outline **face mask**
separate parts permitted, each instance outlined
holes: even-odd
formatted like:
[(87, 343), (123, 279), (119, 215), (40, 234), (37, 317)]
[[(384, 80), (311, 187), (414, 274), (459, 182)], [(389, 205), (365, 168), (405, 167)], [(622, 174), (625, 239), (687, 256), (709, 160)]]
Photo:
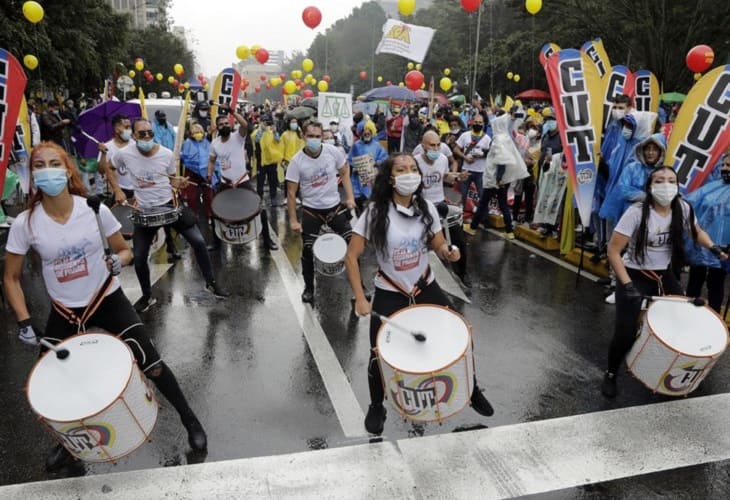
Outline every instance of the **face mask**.
[(129, 129), (124, 129), (120, 134), (120, 139), (125, 142), (127, 142), (131, 139), (132, 135), (132, 131)]
[(372, 140), (372, 136), (363, 136), (362, 139), (364, 143), (370, 143)]
[(199, 116), (202, 118), (204, 118), (208, 116), (208, 112), (206, 111), (199, 111)]
[(654, 200), (661, 206), (666, 207), (670, 205), (672, 201), (678, 193), (678, 188), (676, 184), (666, 183), (661, 183), (651, 185), (651, 193)]
[(416, 173), (407, 173), (409, 174), (404, 174), (394, 177), (395, 186), (394, 187), (397, 193), (403, 196), (408, 196), (413, 194), (419, 187), (421, 183), (421, 175)]
[(159, 125), (164, 126), (166, 125), (166, 118), (160, 118), (156, 121), (158, 121)]
[(144, 153), (152, 150), (155, 144), (153, 140), (145, 140), (143, 141), (141, 140), (136, 142), (136, 145), (139, 150)]
[(298, 129), (298, 124), (294, 122), (289, 124), (289, 129), (293, 131), (297, 131)]
[(337, 125), (331, 125), (330, 128), (331, 131), (335, 133), (339, 130)]
[(460, 129), (458, 128), (452, 128), (451, 130), (450, 128), (450, 133), (455, 135), (459, 133), (460, 131)]
[(223, 137), (227, 137), (231, 134), (231, 130), (230, 126), (224, 126), (218, 130), (219, 134)]
[(724, 182), (726, 183), (730, 183), (730, 170), (721, 170), (721, 176)]
[(313, 153), (318, 152), (321, 146), (322, 140), (318, 138), (307, 138), (306, 141), (306, 148), (311, 152)]
[(56, 196), (60, 194), (66, 186), (68, 181), (66, 170), (63, 168), (43, 168), (33, 172), (33, 180), (36, 187), (49, 196)]
[(323, 139), (322, 143), (327, 144), (333, 145), (335, 144), (335, 140), (333, 139)]
[(557, 124), (555, 120), (549, 120), (544, 123), (543, 127), (544, 131), (548, 133), (551, 132), (555, 131), (557, 127)]
[(622, 134), (623, 138), (627, 140), (631, 139), (633, 135), (633, 131), (629, 128), (624, 127), (623, 129), (622, 127)]
[(432, 161), (436, 161), (440, 156), (441, 155), (440, 151), (427, 150), (426, 153), (427, 158)]
[(537, 136), (537, 132), (536, 130), (531, 128), (527, 132), (527, 137), (531, 139), (535, 138)]
[(194, 133), (193, 136), (194, 139), (199, 142), (200, 140), (201, 142), (204, 137), (204, 133), (200, 132), (196, 133)]
[(613, 110), (612, 111), (612, 115), (613, 119), (618, 121), (622, 119), (625, 115), (627, 113), (623, 110), (615, 109)]
[(472, 126), (472, 130), (476, 133), (481, 133), (484, 127), (480, 124), (475, 124), (473, 125)]

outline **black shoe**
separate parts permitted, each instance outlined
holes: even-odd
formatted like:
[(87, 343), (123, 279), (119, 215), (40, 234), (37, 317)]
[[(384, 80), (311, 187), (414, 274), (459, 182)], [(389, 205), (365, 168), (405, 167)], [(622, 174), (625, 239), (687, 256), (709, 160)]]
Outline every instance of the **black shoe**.
[(314, 298), (313, 293), (313, 289), (311, 288), (305, 288), (301, 296), (301, 299), (303, 303), (313, 303)]
[(200, 423), (196, 417), (192, 416), (182, 422), (188, 433), (188, 441), (191, 447), (195, 451), (203, 451), (207, 450), (207, 437)]
[(167, 262), (170, 263), (174, 263), (174, 262), (182, 259), (182, 258), (181, 254), (176, 251), (172, 252), (168, 252)]
[(53, 472), (58, 470), (65, 466), (70, 464), (78, 460), (59, 443), (53, 447), (47, 456), (46, 461), (46, 470), (49, 472)]
[(222, 290), (218, 285), (215, 280), (214, 280), (207, 283), (205, 289), (217, 298), (221, 298), (221, 299), (229, 297), (229, 294)]
[(139, 300), (135, 305), (135, 309), (138, 314), (143, 313), (147, 311), (157, 302), (155, 298), (149, 295), (145, 295), (147, 296), (142, 296)]
[(265, 243), (265, 247), (270, 251), (275, 251), (279, 248), (277, 244), (274, 240), (270, 240), (266, 242)]
[(365, 428), (369, 433), (378, 435), (382, 433), (387, 412), (385, 408), (382, 404), (370, 404), (365, 421)]
[(471, 399), (471, 403), (472, 407), (475, 411), (481, 415), (489, 417), (494, 414), (494, 410), (492, 406), (483, 394), (480, 388), (475, 385), (472, 394)]
[(605, 372), (603, 381), (601, 387), (601, 392), (605, 397), (610, 398), (615, 398), (617, 394), (616, 375), (607, 371)]

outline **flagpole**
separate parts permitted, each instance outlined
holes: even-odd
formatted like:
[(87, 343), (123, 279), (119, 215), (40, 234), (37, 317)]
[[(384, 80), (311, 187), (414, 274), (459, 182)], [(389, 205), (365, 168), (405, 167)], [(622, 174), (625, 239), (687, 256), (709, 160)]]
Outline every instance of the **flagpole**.
[(472, 83), (472, 99), (476, 91), (476, 86), (478, 66), (478, 59), (479, 47), (480, 33), (482, 6), (480, 2), (480, 6), (478, 10), (477, 21), (476, 38), (475, 42), (474, 65), (474, 69)]

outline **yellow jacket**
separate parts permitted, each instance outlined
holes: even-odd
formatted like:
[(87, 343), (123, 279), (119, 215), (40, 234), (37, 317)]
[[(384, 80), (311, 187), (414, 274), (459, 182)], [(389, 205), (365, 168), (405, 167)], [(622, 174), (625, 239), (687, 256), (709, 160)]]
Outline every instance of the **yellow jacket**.
[(281, 163), (282, 158), (282, 146), (280, 142), (275, 140), (274, 134), (270, 127), (263, 131), (259, 143), (261, 151), (261, 160), (262, 166)]
[(283, 152), (283, 159), (289, 163), (296, 153), (303, 149), (305, 142), (295, 131), (287, 130), (281, 136), (281, 141)]

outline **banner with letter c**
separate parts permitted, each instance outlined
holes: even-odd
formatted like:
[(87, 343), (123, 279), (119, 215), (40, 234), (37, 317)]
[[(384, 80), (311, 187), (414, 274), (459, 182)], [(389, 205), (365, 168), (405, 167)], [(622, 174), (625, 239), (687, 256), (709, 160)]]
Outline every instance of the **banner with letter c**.
[(541, 66), (545, 67), (549, 58), (555, 53), (559, 52), (562, 49), (556, 44), (551, 42), (546, 44), (540, 49), (539, 56), (539, 61)]
[(634, 109), (637, 111), (648, 111), (657, 113), (660, 105), (660, 93), (658, 80), (654, 74), (650, 71), (645, 69), (641, 69), (634, 73), (635, 78), (634, 85)]
[[(212, 91), (212, 100), (213, 102), (211, 111), (212, 115), (211, 117), (214, 124), (219, 112), (219, 105), (227, 103), (233, 112), (236, 108), (241, 82), (241, 75), (234, 69), (230, 67), (222, 70), (217, 77), (214, 83)], [(233, 124), (234, 118), (231, 112), (228, 119), (230, 123)]]
[(601, 125), (603, 121), (603, 105), (601, 81), (597, 68), (587, 55), (575, 49), (565, 49), (549, 57), (545, 69), (562, 143), (579, 212), (583, 227), (589, 227), (594, 192), (597, 179), (597, 168), (601, 138)]
[(612, 67), (608, 55), (600, 38), (595, 39), (584, 43), (581, 48), (581, 52), (585, 53), (597, 68), (600, 77), (602, 78), (607, 74), (611, 73)]
[(5, 49), (0, 49), (0, 191), (4, 185), (10, 154), (15, 138), (17, 122), (27, 80), (25, 72), (17, 59)]
[(664, 162), (666, 166), (672, 166), (677, 173), (680, 192), (686, 193), (700, 187), (713, 168), (730, 146), (730, 65), (723, 65), (708, 72), (692, 87), (685, 100), (674, 123)]
[(603, 91), (603, 115), (601, 132), (604, 133), (611, 119), (611, 110), (614, 98), (622, 94), (633, 96), (634, 88), (634, 75), (626, 66), (618, 65), (612, 67), (611, 71), (602, 79)]

